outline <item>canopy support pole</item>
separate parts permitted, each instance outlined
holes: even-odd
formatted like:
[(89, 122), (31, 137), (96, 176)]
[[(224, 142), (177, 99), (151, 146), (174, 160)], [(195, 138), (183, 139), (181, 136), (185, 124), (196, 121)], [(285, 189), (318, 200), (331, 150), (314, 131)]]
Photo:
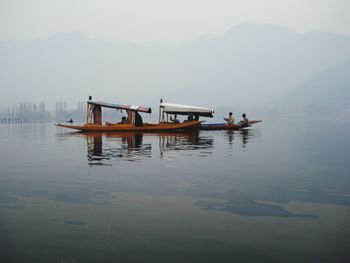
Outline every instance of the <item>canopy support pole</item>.
[[(159, 124), (161, 121), (162, 109), (160, 105), (159, 107)], [(160, 104), (163, 102), (163, 99), (160, 99)]]

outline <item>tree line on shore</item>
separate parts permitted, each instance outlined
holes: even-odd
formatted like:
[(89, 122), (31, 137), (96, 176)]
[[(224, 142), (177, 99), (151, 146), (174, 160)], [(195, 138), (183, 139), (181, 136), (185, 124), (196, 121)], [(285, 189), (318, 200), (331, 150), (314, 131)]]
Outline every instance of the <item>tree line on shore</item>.
[[(17, 105), (10, 106), (6, 107), (0, 107), (0, 124), (28, 123), (35, 122), (45, 122), (54, 121), (63, 122), (71, 120), (78, 121), (80, 122), (85, 120), (86, 116), (86, 102), (79, 102), (73, 107), (68, 106), (67, 102), (63, 101), (55, 102), (54, 110), (49, 110), (46, 106), (45, 102), (36, 103), (28, 102), (22, 102)], [(104, 109), (104, 115), (106, 118), (106, 120), (110, 120), (121, 117), (117, 113), (116, 115), (115, 110), (108, 109)]]

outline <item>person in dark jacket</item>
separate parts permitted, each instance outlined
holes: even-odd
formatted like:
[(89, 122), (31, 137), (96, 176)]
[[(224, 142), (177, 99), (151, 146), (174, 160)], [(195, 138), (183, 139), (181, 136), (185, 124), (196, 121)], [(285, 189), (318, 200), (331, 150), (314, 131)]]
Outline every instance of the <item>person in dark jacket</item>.
[(135, 113), (135, 126), (141, 126), (143, 125), (143, 121), (141, 116), (136, 110)]
[(240, 121), (240, 124), (243, 126), (249, 126), (249, 122), (248, 118), (247, 118), (245, 113), (243, 113), (242, 116), (243, 119)]

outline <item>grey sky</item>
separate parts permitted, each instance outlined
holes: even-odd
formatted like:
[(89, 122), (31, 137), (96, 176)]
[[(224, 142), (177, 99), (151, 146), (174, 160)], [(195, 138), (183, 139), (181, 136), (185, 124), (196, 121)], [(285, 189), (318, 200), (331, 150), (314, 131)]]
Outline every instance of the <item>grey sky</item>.
[(169, 43), (182, 43), (204, 34), (219, 34), (233, 26), (243, 22), (280, 24), (298, 32), (313, 30), (321, 30), (350, 35), (350, 18), (349, 14), (350, 0), (126, 0), (16, 0), (0, 0), (0, 41), (7, 40), (30, 40), (38, 38), (45, 38), (57, 32), (64, 32), (79, 31), (91, 37), (101, 37), (115, 41), (126, 41), (142, 43), (164, 42)]

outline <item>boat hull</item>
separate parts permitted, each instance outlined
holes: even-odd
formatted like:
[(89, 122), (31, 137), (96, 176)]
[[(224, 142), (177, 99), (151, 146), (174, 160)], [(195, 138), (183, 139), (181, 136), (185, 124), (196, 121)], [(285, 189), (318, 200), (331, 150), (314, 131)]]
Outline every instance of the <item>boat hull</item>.
[(55, 125), (57, 126), (65, 128), (73, 129), (86, 132), (142, 132), (165, 131), (169, 131), (186, 129), (192, 127), (199, 126), (201, 122), (199, 121), (190, 121), (192, 122), (174, 123), (144, 124), (141, 126), (136, 126), (132, 124), (117, 124), (107, 125), (91, 124), (79, 125), (59, 124)]
[(263, 121), (259, 120), (252, 120), (254, 121), (249, 121), (249, 125), (248, 126), (246, 125), (237, 124), (229, 125), (226, 123), (207, 124), (202, 124), (195, 127), (196, 128), (200, 130), (238, 130), (250, 127), (254, 124), (261, 122)]

